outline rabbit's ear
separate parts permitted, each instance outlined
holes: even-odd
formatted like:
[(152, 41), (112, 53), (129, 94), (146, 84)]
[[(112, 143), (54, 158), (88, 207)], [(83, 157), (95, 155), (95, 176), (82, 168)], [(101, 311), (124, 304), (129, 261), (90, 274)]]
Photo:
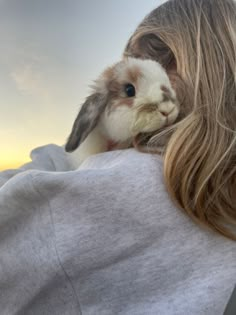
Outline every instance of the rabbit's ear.
[(83, 104), (75, 121), (70, 135), (67, 141), (65, 148), (66, 152), (71, 152), (75, 150), (86, 138), (89, 134), (96, 126), (99, 120), (100, 116), (104, 111), (106, 106), (107, 100), (107, 96), (103, 94), (98, 93), (94, 93), (87, 98), (84, 104)]

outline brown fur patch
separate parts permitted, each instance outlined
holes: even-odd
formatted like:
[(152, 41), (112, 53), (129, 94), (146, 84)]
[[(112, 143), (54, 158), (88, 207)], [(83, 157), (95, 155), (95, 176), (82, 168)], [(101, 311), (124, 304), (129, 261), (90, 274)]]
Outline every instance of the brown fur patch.
[(170, 89), (163, 85), (160, 87), (163, 92), (163, 102), (170, 101), (174, 102), (176, 101), (172, 96)]
[(131, 106), (133, 105), (133, 99), (129, 98), (122, 98), (124, 99), (120, 99), (120, 100), (116, 105), (115, 107), (124, 106), (132, 107)]
[(171, 93), (169, 88), (167, 88), (167, 87), (163, 85), (160, 87), (163, 92), (171, 94), (169, 93)]
[(133, 68), (129, 68), (127, 72), (128, 80), (129, 81), (134, 85), (137, 85), (138, 80), (141, 76), (141, 72), (139, 68), (140, 67), (131, 67)]
[(110, 79), (111, 81), (114, 75), (114, 68), (112, 67), (108, 67), (103, 73), (104, 79), (109, 81)]
[(121, 84), (114, 79), (114, 80), (109, 81), (108, 84), (107, 89), (108, 87), (109, 94), (110, 94), (112, 98), (116, 98), (120, 96), (121, 90)]
[(111, 150), (115, 149), (118, 143), (111, 140), (108, 140), (107, 143), (107, 151), (111, 151)]
[[(139, 67), (132, 66), (132, 67), (127, 69), (127, 71), (125, 71), (125, 78), (122, 78), (122, 82), (117, 81), (117, 79), (115, 76), (115, 72), (113, 67), (105, 69), (104, 76), (107, 81), (107, 88), (109, 92), (107, 109), (108, 111), (108, 115), (115, 110), (116, 110), (116, 108), (120, 106), (124, 106), (131, 107), (133, 104), (134, 99), (132, 98), (125, 97), (124, 90), (125, 84), (129, 83), (135, 85), (133, 86), (137, 85), (137, 82), (141, 75), (141, 71), (140, 71)], [(114, 105), (114, 101), (116, 101), (115, 103)]]

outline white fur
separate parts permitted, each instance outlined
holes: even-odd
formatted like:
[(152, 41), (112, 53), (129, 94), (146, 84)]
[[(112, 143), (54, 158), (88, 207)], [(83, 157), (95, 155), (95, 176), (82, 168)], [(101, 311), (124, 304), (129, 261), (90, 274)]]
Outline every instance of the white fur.
[[(168, 118), (168, 122), (172, 123), (176, 118), (178, 114), (178, 110), (175, 103), (169, 102), (162, 103), (163, 96), (163, 92), (160, 87), (164, 85), (170, 89), (175, 97), (175, 93), (171, 86), (169, 79), (166, 73), (159, 63), (151, 60), (143, 60), (131, 58), (128, 58), (128, 62), (124, 66), (117, 69), (117, 77), (123, 77), (128, 67), (138, 66), (141, 71), (142, 75), (138, 81), (136, 88), (136, 94), (132, 111), (129, 107), (123, 106), (118, 107), (115, 112), (112, 112), (109, 116), (106, 110), (103, 116), (101, 125), (102, 125), (106, 134), (110, 136), (110, 138), (116, 141), (124, 141), (137, 133), (136, 123), (137, 117), (137, 111), (134, 110), (145, 104), (158, 104), (156, 113), (141, 114), (146, 123), (144, 131), (154, 131), (164, 126), (166, 122), (166, 116), (160, 114), (160, 111), (172, 114)], [(155, 124), (159, 121), (159, 127)], [(155, 125), (155, 127), (152, 128), (151, 125)], [(147, 123), (151, 123), (148, 127)]]
[[(133, 67), (138, 68), (141, 74), (135, 84), (136, 93), (133, 104), (131, 108), (125, 105), (119, 106), (113, 111), (109, 111), (107, 107), (101, 116), (98, 125), (90, 134), (81, 146), (72, 154), (79, 165), (88, 156), (101, 152), (107, 151), (107, 140), (109, 139), (115, 142), (123, 143), (128, 142), (134, 136), (141, 132), (151, 132), (170, 124), (174, 122), (178, 116), (179, 110), (176, 102), (169, 101), (163, 102), (163, 91), (160, 86), (166, 86), (171, 92), (173, 99), (177, 99), (175, 93), (171, 86), (170, 81), (165, 71), (158, 62), (150, 60), (143, 60), (132, 58), (128, 58), (114, 66), (115, 76), (118, 82), (125, 82), (127, 81), (127, 70)], [(106, 79), (102, 74), (96, 82), (95, 90), (102, 92), (106, 91)], [(138, 113), (138, 109), (145, 105), (151, 105), (154, 110)], [(116, 105), (116, 100), (112, 105)], [(126, 82), (128, 83), (134, 84), (132, 82)]]

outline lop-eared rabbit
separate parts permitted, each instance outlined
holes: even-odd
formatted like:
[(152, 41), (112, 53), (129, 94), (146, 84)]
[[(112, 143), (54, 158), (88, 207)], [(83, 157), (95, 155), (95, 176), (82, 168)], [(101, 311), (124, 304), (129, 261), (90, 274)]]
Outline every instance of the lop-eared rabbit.
[(65, 146), (67, 152), (73, 152), (73, 158), (78, 166), (89, 156), (94, 154), (116, 149), (121, 149), (131, 147), (136, 135), (149, 133), (170, 125), (176, 120), (179, 112), (179, 108), (175, 92), (165, 71), (158, 62), (151, 60), (144, 60), (128, 57), (121, 61), (106, 69), (94, 82), (91, 95), (88, 96), (81, 108), (76, 118), (70, 135)]

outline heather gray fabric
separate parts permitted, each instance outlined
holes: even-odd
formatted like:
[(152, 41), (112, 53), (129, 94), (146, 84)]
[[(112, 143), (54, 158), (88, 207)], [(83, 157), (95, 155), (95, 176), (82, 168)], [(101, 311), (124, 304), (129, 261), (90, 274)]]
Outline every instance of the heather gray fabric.
[(184, 314), (199, 315), (222, 315), (236, 282), (236, 243), (196, 226), (187, 216), (174, 207), (167, 194), (163, 184), (161, 159), (157, 156), (137, 152), (133, 149), (109, 152), (91, 157), (85, 161), (78, 170), (73, 170), (72, 162), (59, 146), (50, 145), (35, 150), (32, 156), (33, 162), (19, 169), (0, 173), (1, 184), (0, 193), (0, 315), (73, 315), (77, 314), (90, 315), (180, 315)]

